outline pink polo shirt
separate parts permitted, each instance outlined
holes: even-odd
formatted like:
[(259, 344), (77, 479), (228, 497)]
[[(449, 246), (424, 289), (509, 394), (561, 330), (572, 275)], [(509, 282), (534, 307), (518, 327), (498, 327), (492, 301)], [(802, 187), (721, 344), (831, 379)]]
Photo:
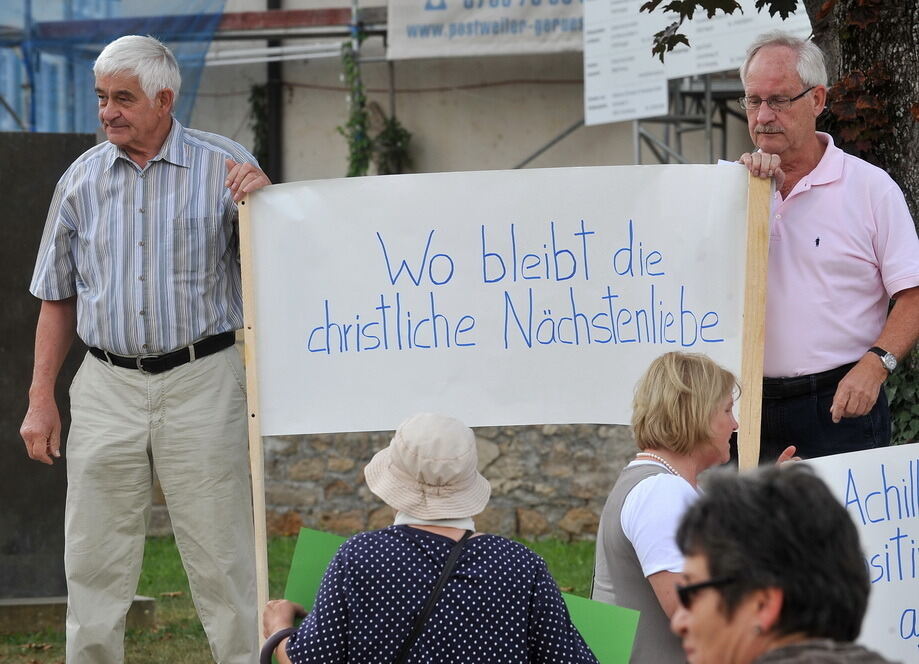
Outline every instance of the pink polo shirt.
[(904, 289), (919, 286), (919, 240), (901, 190), (884, 171), (837, 148), (828, 134), (818, 132), (818, 137), (828, 145), (824, 155), (814, 170), (798, 182), (785, 201), (777, 191), (773, 200), (769, 251), (764, 376), (786, 377), (822, 372), (859, 359), (875, 342), (885, 323), (889, 298)]

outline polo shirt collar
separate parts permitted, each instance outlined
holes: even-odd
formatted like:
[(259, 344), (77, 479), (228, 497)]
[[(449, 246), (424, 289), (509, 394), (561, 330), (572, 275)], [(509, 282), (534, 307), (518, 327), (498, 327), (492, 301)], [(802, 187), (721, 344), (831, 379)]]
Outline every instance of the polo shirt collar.
[(842, 177), (844, 164), (844, 153), (840, 148), (836, 147), (832, 138), (829, 134), (822, 132), (816, 132), (818, 140), (825, 144), (826, 148), (822, 157), (815, 168), (804, 178), (809, 186), (813, 186), (827, 184), (838, 180)]
[[(188, 167), (188, 159), (185, 153), (184, 128), (173, 116), (171, 129), (157, 155), (150, 159), (147, 164), (161, 160), (183, 167)], [(109, 143), (106, 159), (107, 163), (105, 170), (109, 170), (114, 165), (118, 159), (123, 159), (129, 162), (134, 163), (126, 152), (113, 144)]]

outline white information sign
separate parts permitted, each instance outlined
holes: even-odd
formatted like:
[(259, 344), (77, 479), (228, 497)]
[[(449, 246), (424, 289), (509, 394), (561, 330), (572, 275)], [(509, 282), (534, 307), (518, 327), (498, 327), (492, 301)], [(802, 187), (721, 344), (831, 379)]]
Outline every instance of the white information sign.
[(859, 641), (894, 661), (919, 663), (919, 445), (913, 444), (831, 456), (807, 461), (828, 484), (835, 495), (844, 505), (858, 528), (871, 584), (871, 596)]
[(690, 47), (680, 46), (665, 55), (664, 63), (651, 53), (654, 34), (673, 22), (673, 15), (657, 10), (651, 13), (638, 11), (644, 0), (584, 0), (584, 49), (585, 121), (587, 125), (665, 115), (668, 107), (666, 80), (737, 69), (743, 61), (747, 48), (757, 35), (777, 28), (805, 39), (811, 32), (810, 22), (802, 7), (783, 21), (779, 15), (770, 16), (768, 11), (757, 11), (754, 0), (738, 0), (742, 8), (731, 14), (719, 13), (709, 20), (703, 10), (698, 10), (693, 20), (684, 22), (680, 29), (690, 42)]
[(650, 55), (652, 36), (661, 27), (661, 13), (639, 12), (635, 0), (585, 0), (584, 69), (585, 123), (590, 125), (666, 115), (668, 105), (667, 82), (664, 64)]
[(583, 17), (580, 0), (390, 0), (388, 7), (388, 59), (397, 59), (540, 53), (581, 50), (582, 45)]
[(705, 352), (740, 375), (747, 173), (741, 166), (652, 166), (580, 168), (386, 176), (282, 184), (266, 188), (251, 197), (251, 247), (255, 296), (255, 334), (262, 435), (391, 429), (414, 411), (436, 411), (459, 417), (471, 426), (549, 423), (628, 423), (634, 383), (654, 357), (669, 350)]

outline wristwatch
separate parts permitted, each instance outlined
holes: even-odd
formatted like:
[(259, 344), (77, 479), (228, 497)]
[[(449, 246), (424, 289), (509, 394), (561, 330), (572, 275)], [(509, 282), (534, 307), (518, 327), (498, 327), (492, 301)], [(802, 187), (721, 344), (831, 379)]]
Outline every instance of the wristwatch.
[(876, 346), (869, 348), (869, 351), (879, 356), (882, 364), (888, 372), (888, 374), (892, 373), (897, 367), (897, 359), (893, 354), (879, 347)]

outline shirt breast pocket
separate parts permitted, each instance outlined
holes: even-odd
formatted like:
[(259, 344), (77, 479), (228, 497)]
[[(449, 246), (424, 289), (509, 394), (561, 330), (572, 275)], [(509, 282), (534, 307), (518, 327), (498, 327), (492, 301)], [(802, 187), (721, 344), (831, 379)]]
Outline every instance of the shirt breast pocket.
[(192, 217), (177, 217), (174, 221), (169, 241), (171, 248), (172, 270), (177, 282), (181, 283), (186, 281), (212, 277), (220, 256), (225, 252), (227, 240), (221, 230), (220, 216), (215, 215)]

